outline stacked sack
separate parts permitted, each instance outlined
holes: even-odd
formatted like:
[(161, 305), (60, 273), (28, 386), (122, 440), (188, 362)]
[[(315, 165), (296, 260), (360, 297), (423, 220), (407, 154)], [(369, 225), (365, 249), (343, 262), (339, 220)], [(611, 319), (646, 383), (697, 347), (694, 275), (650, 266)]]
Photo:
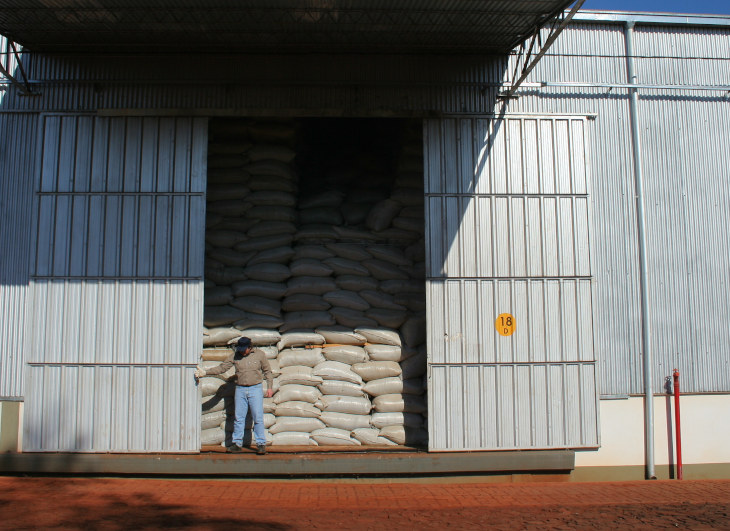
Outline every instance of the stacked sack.
[[(312, 183), (306, 178), (308, 193), (298, 197), (298, 172), (292, 147), (297, 130), (292, 122), (259, 124), (248, 121), (212, 123), (209, 168), (204, 347), (203, 359), (212, 362), (231, 351), (216, 349), (245, 335), (266, 352), (276, 376), (274, 399), (265, 399), (267, 437), (273, 445), (425, 445), (425, 381), (426, 363), (424, 231), (421, 139), (417, 129), (404, 130), (403, 146), (393, 174), (384, 164), (361, 161), (344, 169), (340, 161), (323, 170), (324, 182)], [(204, 444), (229, 443), (233, 423), (225, 403), (214, 411), (205, 405), (233, 393), (228, 387), (202, 379)], [(342, 159), (356, 158), (354, 153), (344, 153)]]

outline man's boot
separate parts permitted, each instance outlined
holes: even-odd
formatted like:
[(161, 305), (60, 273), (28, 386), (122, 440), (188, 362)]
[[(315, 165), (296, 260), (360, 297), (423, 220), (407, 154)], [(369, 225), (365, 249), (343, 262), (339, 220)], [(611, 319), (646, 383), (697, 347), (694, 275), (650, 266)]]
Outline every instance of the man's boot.
[(259, 455), (265, 455), (266, 453), (266, 446), (263, 444), (258, 444), (257, 447), (256, 453)]

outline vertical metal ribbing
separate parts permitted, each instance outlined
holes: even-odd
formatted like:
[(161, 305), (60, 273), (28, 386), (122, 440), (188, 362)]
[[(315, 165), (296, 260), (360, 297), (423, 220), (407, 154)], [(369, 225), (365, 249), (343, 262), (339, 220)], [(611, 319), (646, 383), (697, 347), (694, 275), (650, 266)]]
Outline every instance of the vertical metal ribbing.
[[(642, 325), (641, 329), (644, 381), (645, 407), (645, 473), (647, 479), (656, 479), (654, 460), (654, 436), (653, 391), (651, 379), (653, 363), (651, 345), (651, 332), (649, 316), (649, 300), (647, 270), (645, 221), (642, 162), (640, 147), (641, 143), (638, 112), (638, 94), (637, 89), (630, 89), (630, 111), (632, 130), (632, 144), (634, 164), (634, 177), (640, 276), (639, 284), (640, 289)], [(637, 79), (634, 67), (634, 57), (633, 37), (634, 25), (633, 21), (627, 21), (625, 35), (628, 75), (630, 84), (637, 84)]]

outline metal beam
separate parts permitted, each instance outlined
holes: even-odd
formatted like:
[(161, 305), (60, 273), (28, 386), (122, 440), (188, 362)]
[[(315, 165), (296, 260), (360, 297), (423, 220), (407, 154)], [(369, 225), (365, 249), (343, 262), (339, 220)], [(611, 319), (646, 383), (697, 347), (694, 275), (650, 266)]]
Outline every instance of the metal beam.
[(22, 64), (22, 60), (18, 51), (16, 45), (13, 41), (8, 41), (10, 46), (11, 47), (23, 80), (23, 82), (20, 81), (9, 72), (5, 65), (4, 66), (0, 60), (0, 73), (21, 91), (21, 94), (31, 95), (35, 95), (32, 90), (30, 84)]
[(536, 28), (531, 40), (530, 45), (526, 52), (524, 42), (521, 47), (520, 56), (516, 62), (514, 78), (522, 61), (522, 69), (519, 78), (511, 83), (511, 87), (507, 91), (500, 94), (500, 97), (507, 99), (512, 98), (522, 83), (528, 76), (565, 28), (586, 0), (578, 0), (567, 14), (563, 11), (554, 18), (549, 35), (545, 42), (536, 56), (532, 59), (532, 53), (535, 42), (540, 40), (540, 27)]

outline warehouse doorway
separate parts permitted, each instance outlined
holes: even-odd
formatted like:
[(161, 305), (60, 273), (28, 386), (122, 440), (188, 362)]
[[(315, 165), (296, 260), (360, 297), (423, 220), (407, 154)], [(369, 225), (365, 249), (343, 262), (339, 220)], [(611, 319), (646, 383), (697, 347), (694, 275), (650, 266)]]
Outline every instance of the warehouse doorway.
[[(213, 119), (209, 127), (205, 271), (204, 365), (212, 367), (231, 354), (226, 344), (245, 334), (265, 353), (276, 375), (273, 398), (265, 401), (267, 437), (272, 447), (328, 447), (359, 446), (378, 449), (406, 446), (428, 446), (425, 424), (426, 322), (422, 121), (404, 119), (306, 118), (298, 119)], [(201, 444), (204, 448), (230, 444), (233, 408), (231, 374), (201, 379)]]

